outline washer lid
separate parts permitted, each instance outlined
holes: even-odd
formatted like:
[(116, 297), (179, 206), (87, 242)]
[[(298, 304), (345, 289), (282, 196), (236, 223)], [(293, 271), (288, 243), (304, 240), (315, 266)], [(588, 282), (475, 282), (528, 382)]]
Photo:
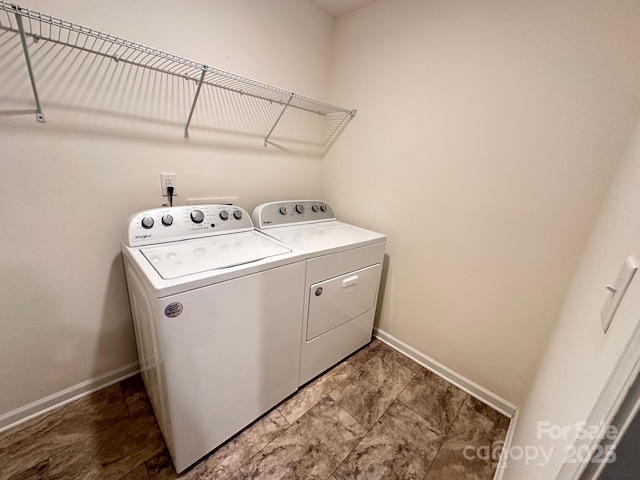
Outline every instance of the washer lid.
[(330, 222), (308, 223), (303, 225), (274, 228), (264, 231), (271, 236), (298, 249), (305, 251), (308, 257), (318, 256), (385, 241), (385, 235), (338, 221), (328, 221)]
[(209, 237), (181, 242), (177, 242), (141, 248), (140, 252), (162, 278), (167, 280), (207, 271), (226, 268), (258, 261), (266, 258), (291, 252), (291, 250), (272, 241), (256, 232), (250, 232)]

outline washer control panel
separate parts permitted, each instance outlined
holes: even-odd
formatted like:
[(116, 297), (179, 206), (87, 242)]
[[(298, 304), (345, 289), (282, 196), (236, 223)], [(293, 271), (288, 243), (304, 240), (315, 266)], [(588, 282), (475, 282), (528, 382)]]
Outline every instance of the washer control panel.
[(240, 231), (253, 230), (253, 224), (250, 217), (246, 211), (239, 207), (231, 205), (196, 205), (190, 206), (169, 207), (147, 210), (134, 214), (128, 219), (123, 236), (124, 243), (128, 246), (138, 246), (175, 241)]
[(330, 205), (323, 201), (311, 200), (296, 200), (292, 201), (273, 202), (260, 205), (253, 211), (252, 219), (257, 228), (262, 229), (273, 227), (302, 223), (335, 220), (334, 212)]

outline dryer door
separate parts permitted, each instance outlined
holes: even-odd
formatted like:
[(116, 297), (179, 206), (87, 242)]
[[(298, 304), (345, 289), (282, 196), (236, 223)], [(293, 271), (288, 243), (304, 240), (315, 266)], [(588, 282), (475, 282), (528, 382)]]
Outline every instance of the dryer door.
[(369, 311), (374, 308), (381, 272), (380, 263), (311, 285), (309, 293), (309, 304), (306, 341), (309, 341), (320, 335), (349, 321)]

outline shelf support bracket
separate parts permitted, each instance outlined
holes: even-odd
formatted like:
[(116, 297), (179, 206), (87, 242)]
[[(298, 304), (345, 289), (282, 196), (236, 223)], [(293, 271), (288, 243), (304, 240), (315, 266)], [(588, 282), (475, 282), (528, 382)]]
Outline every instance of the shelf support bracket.
[(286, 110), (290, 104), (293, 98), (294, 94), (290, 94), (290, 96), (287, 102), (276, 119), (275, 122), (266, 136), (264, 140), (264, 147), (267, 147), (268, 140), (279, 122)]
[(198, 84), (190, 111), (186, 124), (184, 132), (184, 137), (189, 139), (189, 129), (192, 118), (196, 105), (201, 89), (207, 70), (207, 66), (205, 65), (202, 70), (202, 73), (198, 82)]
[[(26, 64), (32, 88), (36, 106), (36, 120), (40, 123), (46, 123), (45, 117), (42, 111), (37, 90), (36, 84), (31, 62), (26, 39), (26, 36), (21, 15), (16, 10), (15, 15), (20, 37)], [(15, 6), (14, 6), (14, 8), (20, 8)]]

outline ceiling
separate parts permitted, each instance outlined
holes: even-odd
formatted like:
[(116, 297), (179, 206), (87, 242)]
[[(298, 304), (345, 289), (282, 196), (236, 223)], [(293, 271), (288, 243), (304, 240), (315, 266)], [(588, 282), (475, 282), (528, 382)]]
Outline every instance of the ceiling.
[(355, 10), (374, 2), (376, 0), (309, 0), (323, 11), (332, 17), (336, 18), (349, 13)]

